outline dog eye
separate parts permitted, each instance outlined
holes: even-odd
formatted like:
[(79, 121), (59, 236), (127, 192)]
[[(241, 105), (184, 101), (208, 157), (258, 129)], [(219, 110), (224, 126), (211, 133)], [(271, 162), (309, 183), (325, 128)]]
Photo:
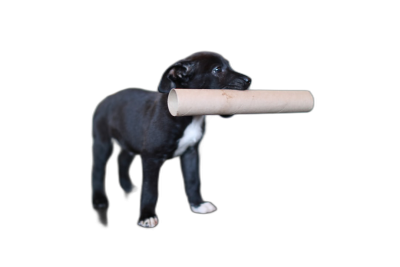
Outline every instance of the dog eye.
[(219, 65), (217, 68), (216, 66), (213, 70), (214, 73), (218, 73), (222, 71), (222, 69)]

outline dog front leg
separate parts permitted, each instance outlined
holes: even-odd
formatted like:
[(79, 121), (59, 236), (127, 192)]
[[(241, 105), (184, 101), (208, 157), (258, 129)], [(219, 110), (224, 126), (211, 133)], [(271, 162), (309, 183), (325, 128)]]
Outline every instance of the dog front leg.
[(181, 167), (184, 179), (185, 189), (191, 209), (195, 213), (210, 213), (216, 210), (216, 207), (210, 202), (204, 202), (201, 196), (200, 189), (199, 161), (198, 145), (187, 148), (185, 153), (180, 156)]
[(157, 226), (158, 220), (155, 210), (158, 197), (158, 182), (160, 169), (165, 160), (164, 159), (142, 156), (143, 176), (142, 188), (141, 203), (141, 211), (140, 217), (138, 223), (139, 226), (150, 228)]

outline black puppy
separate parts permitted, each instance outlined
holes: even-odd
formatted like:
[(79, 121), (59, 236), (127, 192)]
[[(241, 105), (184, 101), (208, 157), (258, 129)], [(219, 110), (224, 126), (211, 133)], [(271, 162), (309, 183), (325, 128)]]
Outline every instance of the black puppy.
[(168, 159), (179, 156), (184, 179), (186, 193), (192, 211), (196, 213), (209, 213), (215, 211), (216, 207), (212, 203), (203, 201), (200, 191), (199, 162), (198, 147), (203, 135), (205, 125), (204, 116), (173, 117), (170, 113), (167, 106), (167, 99), (169, 91), (174, 88), (217, 89), (228, 89), (245, 90), (249, 88), (251, 82), (250, 78), (234, 71), (230, 66), (228, 61), (218, 54), (209, 52), (199, 52), (175, 63), (166, 70), (161, 79), (158, 89), (159, 93), (135, 88), (123, 90), (106, 98), (98, 106), (93, 117), (93, 156), (92, 185), (93, 193), (92, 198), (94, 210), (106, 211), (108, 207), (108, 201), (105, 191), (105, 166), (112, 152), (112, 138), (116, 140), (121, 147), (121, 151), (118, 157), (119, 171), (119, 182), (124, 191), (128, 193), (134, 188), (129, 175), (129, 168), (135, 155), (140, 154), (142, 158), (143, 172), (143, 179), (141, 199), (141, 209), (138, 224), (143, 227), (155, 227), (159, 222), (155, 211), (158, 195), (158, 177), (161, 166)]

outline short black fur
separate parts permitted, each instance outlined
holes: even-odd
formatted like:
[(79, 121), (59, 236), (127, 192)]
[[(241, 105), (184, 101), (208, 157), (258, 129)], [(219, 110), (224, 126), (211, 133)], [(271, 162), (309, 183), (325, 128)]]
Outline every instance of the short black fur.
[[(105, 170), (107, 161), (111, 155), (113, 150), (112, 139), (116, 140), (121, 149), (118, 159), (120, 185), (127, 194), (134, 188), (129, 175), (129, 168), (135, 156), (140, 154), (142, 158), (143, 172), (143, 179), (139, 223), (154, 217), (159, 223), (155, 212), (158, 195), (158, 179), (160, 168), (166, 160), (171, 159), (186, 128), (192, 121), (194, 117), (174, 117), (168, 112), (167, 99), (169, 91), (174, 88), (217, 89), (228, 89), (245, 90), (249, 88), (251, 81), (249, 77), (234, 71), (230, 66), (228, 61), (218, 54), (209, 52), (199, 52), (175, 63), (166, 70), (161, 79), (157, 92), (133, 88), (123, 90), (105, 98), (97, 107), (93, 119), (93, 143), (92, 200), (93, 206), (99, 213), (101, 222), (107, 225), (107, 211), (109, 204), (105, 189)], [(186, 192), (190, 206), (197, 207), (204, 203), (200, 192), (199, 159), (198, 148), (201, 138), (196, 144), (188, 148), (180, 157), (182, 171), (184, 178)], [(202, 130), (204, 132), (205, 123), (203, 121)], [(140, 225), (146, 227), (154, 227), (152, 226)]]

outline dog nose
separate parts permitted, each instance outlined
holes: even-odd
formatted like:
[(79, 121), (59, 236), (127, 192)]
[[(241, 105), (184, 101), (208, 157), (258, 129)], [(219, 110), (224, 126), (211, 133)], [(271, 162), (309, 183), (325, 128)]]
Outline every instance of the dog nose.
[(247, 85), (250, 85), (251, 81), (251, 78), (250, 78), (246, 76), (244, 76), (244, 80)]

